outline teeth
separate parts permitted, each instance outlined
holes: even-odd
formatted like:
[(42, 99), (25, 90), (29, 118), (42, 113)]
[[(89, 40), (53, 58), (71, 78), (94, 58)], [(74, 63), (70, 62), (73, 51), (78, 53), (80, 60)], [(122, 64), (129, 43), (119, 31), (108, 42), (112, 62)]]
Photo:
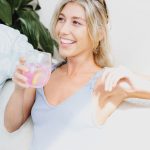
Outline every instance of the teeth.
[(64, 44), (72, 44), (74, 41), (67, 39), (61, 39), (61, 42)]

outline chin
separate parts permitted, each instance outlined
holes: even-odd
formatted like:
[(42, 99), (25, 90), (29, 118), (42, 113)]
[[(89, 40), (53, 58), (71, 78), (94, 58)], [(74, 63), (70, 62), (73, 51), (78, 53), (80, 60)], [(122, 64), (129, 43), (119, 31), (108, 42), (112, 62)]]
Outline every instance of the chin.
[(68, 50), (59, 50), (59, 53), (63, 58), (72, 57), (74, 56), (74, 53)]

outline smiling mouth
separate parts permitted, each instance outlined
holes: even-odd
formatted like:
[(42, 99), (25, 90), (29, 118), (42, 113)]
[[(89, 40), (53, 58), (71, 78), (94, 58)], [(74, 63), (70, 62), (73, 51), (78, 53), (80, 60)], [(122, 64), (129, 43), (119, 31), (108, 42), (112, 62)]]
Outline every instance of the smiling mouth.
[(61, 38), (60, 41), (61, 44), (64, 45), (70, 45), (75, 43), (76, 41), (71, 40), (69, 39)]

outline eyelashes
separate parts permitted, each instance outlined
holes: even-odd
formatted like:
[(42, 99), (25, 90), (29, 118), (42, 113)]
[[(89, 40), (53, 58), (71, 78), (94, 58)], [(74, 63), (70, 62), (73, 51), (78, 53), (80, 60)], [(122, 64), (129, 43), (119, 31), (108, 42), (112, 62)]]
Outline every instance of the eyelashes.
[[(78, 26), (83, 24), (81, 23), (80, 22), (76, 20), (72, 20), (72, 22), (71, 20), (72, 24)], [(58, 17), (57, 22), (64, 23), (66, 21), (65, 18), (62, 17)]]

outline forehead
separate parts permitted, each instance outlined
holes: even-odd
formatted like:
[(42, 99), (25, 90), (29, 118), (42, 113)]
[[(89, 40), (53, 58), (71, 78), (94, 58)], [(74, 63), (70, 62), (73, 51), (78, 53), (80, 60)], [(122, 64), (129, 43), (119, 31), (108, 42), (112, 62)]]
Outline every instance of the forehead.
[(79, 4), (75, 2), (70, 2), (66, 4), (60, 13), (66, 16), (67, 17), (77, 17), (81, 18), (86, 19), (85, 12), (84, 8)]

